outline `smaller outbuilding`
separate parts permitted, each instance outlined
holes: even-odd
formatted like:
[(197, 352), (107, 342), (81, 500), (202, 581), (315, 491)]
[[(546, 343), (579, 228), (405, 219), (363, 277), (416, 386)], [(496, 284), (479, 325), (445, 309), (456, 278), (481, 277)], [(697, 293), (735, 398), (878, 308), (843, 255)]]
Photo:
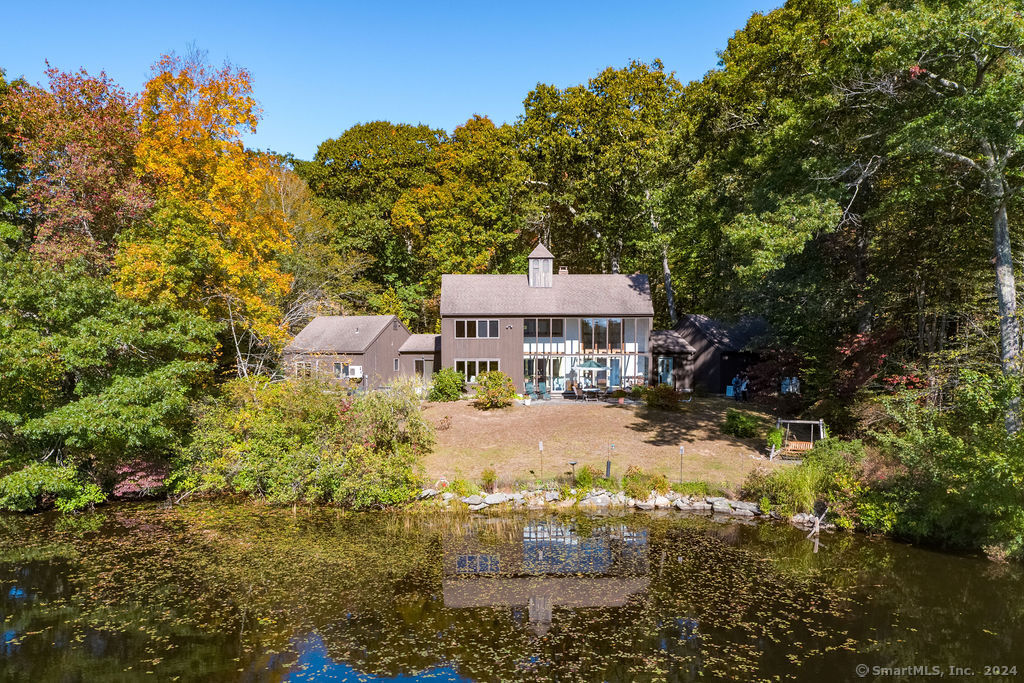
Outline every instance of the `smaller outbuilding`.
[(415, 376), (421, 378), (424, 382), (429, 381), (434, 371), (440, 369), (441, 357), (441, 334), (411, 334), (399, 349), (401, 374), (408, 376)]
[(333, 379), (367, 389), (379, 388), (401, 374), (400, 361), (400, 349), (412, 335), (406, 326), (394, 315), (372, 316), (317, 316), (284, 348), (283, 359), (286, 374), (290, 376), (314, 376)]
[(649, 381), (650, 385), (671, 384), (678, 391), (691, 391), (693, 387), (693, 363), (696, 352), (694, 348), (678, 330), (653, 330), (650, 336), (650, 350), (653, 359)]
[(695, 350), (692, 359), (692, 387), (702, 387), (711, 393), (726, 393), (726, 387), (733, 377), (741, 373), (760, 359), (759, 341), (768, 332), (767, 324), (763, 319), (755, 317), (744, 317), (731, 325), (704, 315), (690, 314), (684, 317), (674, 330)]

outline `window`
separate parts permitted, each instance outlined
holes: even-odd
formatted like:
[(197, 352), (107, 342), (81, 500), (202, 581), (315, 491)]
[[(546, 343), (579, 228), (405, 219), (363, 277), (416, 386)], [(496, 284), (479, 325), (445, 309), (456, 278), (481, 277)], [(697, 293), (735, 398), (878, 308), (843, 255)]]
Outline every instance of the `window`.
[(297, 377), (311, 377), (313, 373), (313, 363), (309, 362), (295, 362), (295, 373)]
[(455, 323), (455, 338), (498, 338), (499, 334), (499, 320), (457, 320)]
[(486, 372), (495, 372), (499, 370), (499, 361), (494, 359), (483, 359), (481, 360), (457, 360), (455, 363), (455, 370), (464, 376), (467, 383), (475, 383), (477, 375)]
[(547, 318), (541, 318), (537, 319), (529, 318), (524, 320), (524, 338), (545, 340), (552, 339), (559, 339), (564, 337), (564, 320), (560, 318), (551, 319)]
[(592, 350), (594, 347), (594, 338), (593, 321), (590, 319), (582, 319), (581, 323), (582, 333), (582, 346), (584, 350)]
[(608, 334), (610, 351), (614, 352), (618, 352), (622, 351), (622, 319), (608, 319)]
[(349, 364), (347, 363), (336, 362), (333, 364), (334, 368), (334, 377), (339, 379), (343, 378), (347, 378), (349, 375)]
[(399, 371), (399, 358), (394, 358), (393, 367), (394, 371), (397, 372)]
[(414, 362), (414, 374), (419, 377), (423, 377), (424, 373), (424, 359), (415, 359)]
[(603, 351), (607, 350), (608, 340), (608, 323), (607, 319), (593, 319), (592, 322), (594, 329), (594, 349), (598, 351)]

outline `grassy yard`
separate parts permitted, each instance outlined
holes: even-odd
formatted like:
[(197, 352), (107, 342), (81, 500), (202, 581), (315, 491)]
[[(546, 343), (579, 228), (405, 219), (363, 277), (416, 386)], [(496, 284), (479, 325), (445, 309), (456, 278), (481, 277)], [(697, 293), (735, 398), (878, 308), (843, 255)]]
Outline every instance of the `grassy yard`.
[[(532, 482), (538, 478), (551, 479), (570, 470), (569, 461), (592, 465), (604, 474), (606, 460), (612, 460), (612, 476), (619, 479), (629, 465), (636, 465), (648, 472), (666, 474), (670, 481), (679, 481), (679, 446), (684, 444), (683, 481), (700, 480), (734, 491), (749, 471), (759, 465), (768, 466), (763, 439), (739, 439), (723, 434), (719, 428), (728, 409), (738, 407), (763, 417), (767, 426), (771, 417), (755, 408), (722, 398), (696, 398), (680, 412), (651, 411), (641, 406), (622, 406), (603, 403), (544, 403), (527, 407), (516, 405), (502, 410), (480, 411), (467, 401), (426, 405), (423, 412), (437, 428), (437, 446), (424, 462), (428, 479), (463, 477), (479, 484), (483, 469), (493, 467), (497, 472), (499, 486), (510, 487), (516, 482)], [(538, 451), (538, 441), (544, 441), (543, 458)]]

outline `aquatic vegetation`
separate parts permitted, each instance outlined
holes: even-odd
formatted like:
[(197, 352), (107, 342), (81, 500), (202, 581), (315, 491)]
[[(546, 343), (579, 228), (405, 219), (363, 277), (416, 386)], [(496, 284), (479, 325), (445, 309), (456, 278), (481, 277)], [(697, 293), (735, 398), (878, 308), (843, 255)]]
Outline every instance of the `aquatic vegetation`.
[[(939, 658), (1008, 659), (1020, 638), (1024, 601), (1020, 573), (983, 576), (980, 561), (944, 556), (851, 535), (829, 536), (818, 554), (800, 532), (787, 526), (720, 524), (705, 518), (658, 518), (638, 515), (486, 516), (346, 512), (335, 509), (201, 502), (173, 508), (151, 504), (121, 505), (107, 509), (99, 529), (81, 532), (55, 526), (56, 515), (3, 518), (23, 542), (20, 552), (0, 555), (0, 595), (7, 633), (0, 670), (3, 680), (46, 680), (64, 676), (105, 679), (152, 675), (161, 680), (277, 679), (289, 673), (484, 680), (737, 680), (842, 678), (857, 662), (899, 662), (920, 652), (926, 641)], [(922, 627), (938, 618), (952, 628), (926, 636)], [(955, 584), (966, 602), (951, 606), (943, 594)], [(976, 627), (981, 624), (1001, 637), (989, 637)]]

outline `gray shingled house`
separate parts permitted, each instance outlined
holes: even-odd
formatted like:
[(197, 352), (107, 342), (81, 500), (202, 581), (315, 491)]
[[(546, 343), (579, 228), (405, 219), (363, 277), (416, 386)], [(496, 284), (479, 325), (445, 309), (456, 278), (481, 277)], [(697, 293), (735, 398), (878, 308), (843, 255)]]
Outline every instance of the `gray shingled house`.
[(412, 334), (402, 345), (399, 350), (401, 375), (416, 376), (428, 381), (435, 370), (441, 369), (441, 335), (435, 334)]
[(566, 392), (574, 381), (614, 387), (646, 382), (650, 367), (648, 341), (654, 314), (646, 275), (602, 274), (569, 274), (565, 267), (553, 273), (553, 255), (541, 244), (528, 257), (528, 274), (501, 274), (443, 275), (441, 286), (441, 367), (453, 367), (471, 383), (481, 371), (499, 370), (509, 375), (521, 392), (530, 386), (536, 391), (542, 381), (549, 392)]
[(727, 324), (704, 315), (692, 314), (684, 316), (674, 330), (695, 350), (692, 356), (692, 383), (694, 387), (701, 386), (714, 393), (725, 393), (727, 385), (733, 377), (758, 360), (757, 341), (767, 332), (767, 323), (760, 318), (750, 317), (744, 318), (733, 324)]
[(412, 335), (405, 325), (394, 315), (372, 316), (317, 316), (284, 348), (283, 361), (286, 373), (291, 375), (324, 377), (353, 383), (362, 388), (377, 388), (403, 373), (400, 367), (401, 348)]

